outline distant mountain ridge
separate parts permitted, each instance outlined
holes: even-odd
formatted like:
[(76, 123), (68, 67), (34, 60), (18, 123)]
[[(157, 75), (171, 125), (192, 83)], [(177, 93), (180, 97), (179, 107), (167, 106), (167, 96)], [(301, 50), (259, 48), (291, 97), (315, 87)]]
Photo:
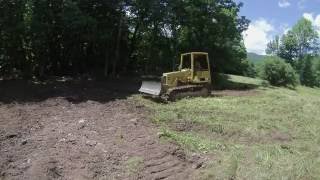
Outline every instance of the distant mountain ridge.
[(254, 53), (248, 52), (247, 55), (247, 59), (251, 62), (255, 64), (259, 63), (263, 61), (264, 61), (264, 60), (266, 56), (267, 55), (261, 55)]

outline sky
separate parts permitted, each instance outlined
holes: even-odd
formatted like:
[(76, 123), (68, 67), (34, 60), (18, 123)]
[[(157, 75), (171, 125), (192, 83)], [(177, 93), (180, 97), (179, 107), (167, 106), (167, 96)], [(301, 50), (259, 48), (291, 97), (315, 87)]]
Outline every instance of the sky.
[(248, 52), (253, 52), (259, 54), (264, 55), (267, 43), (274, 38), (275, 35), (281, 35), (287, 32), (300, 18), (304, 17), (312, 22), (313, 26), (315, 27), (318, 32), (320, 37), (320, 0), (236, 0), (236, 2), (243, 2), (244, 4), (239, 14), (247, 17), (251, 22), (247, 31), (243, 33), (244, 41)]

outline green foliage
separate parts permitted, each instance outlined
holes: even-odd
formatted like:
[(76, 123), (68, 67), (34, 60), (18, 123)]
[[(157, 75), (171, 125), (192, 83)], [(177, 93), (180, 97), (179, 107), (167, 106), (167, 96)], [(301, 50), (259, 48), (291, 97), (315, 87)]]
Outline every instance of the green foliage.
[(267, 45), (266, 54), (273, 55), (277, 55), (279, 54), (280, 46), (280, 37), (278, 36), (276, 36), (274, 40), (270, 41)]
[(300, 72), (300, 80), (301, 84), (311, 87), (316, 86), (316, 74), (317, 76), (315, 69), (314, 69), (315, 64), (313, 62), (314, 60), (312, 56), (306, 56), (299, 62)]
[(314, 66), (314, 72), (316, 77), (315, 80), (315, 86), (320, 87), (320, 59), (319, 55), (316, 59), (315, 57)]
[(243, 70), (241, 71), (243, 71), (243, 75), (247, 77), (256, 77), (257, 75), (256, 67), (254, 63), (247, 60), (244, 60), (241, 65)]
[(294, 27), (281, 37), (280, 41), (277, 35), (274, 41), (269, 42), (266, 52), (272, 55), (276, 55), (282, 58), (287, 62), (291, 64), (294, 69), (299, 72), (301, 84), (312, 87), (319, 86), (318, 74), (317, 67), (314, 60), (314, 56), (317, 55), (320, 47), (319, 42), (319, 36), (315, 28), (309, 20), (303, 18), (298, 21)]
[(261, 68), (260, 70), (260, 74), (259, 74), (262, 79), (269, 81), (271, 85), (280, 86), (296, 86), (298, 83), (298, 77), (295, 71), (290, 64), (286, 63), (283, 59), (276, 57), (269, 57), (264, 63)]
[(299, 20), (296, 25), (294, 25), (292, 29), (292, 33), (294, 34), (297, 41), (297, 46), (298, 50), (297, 54), (299, 59), (303, 58), (306, 55), (310, 54), (315, 53), (315, 52), (317, 48), (317, 41), (319, 37), (315, 27), (313, 27), (312, 22), (304, 18), (303, 18)]
[(24, 45), (25, 46), (23, 37), (25, 36), (24, 21), (24, 15), (25, 11), (24, 11), (26, 0), (17, 1), (15, 0), (10, 0), (6, 1), (0, 1), (0, 73), (5, 73), (10, 74), (12, 73), (21, 75), (21, 71), (24, 66), (26, 59), (24, 55), (25, 51)]
[(278, 56), (286, 60), (286, 62), (287, 62), (294, 66), (295, 61), (298, 56), (298, 49), (297, 45), (298, 43), (296, 37), (292, 31), (289, 31), (288, 33), (282, 36), (280, 48), (278, 51)]
[(9, 0), (0, 2), (0, 71), (4, 74), (12, 75), (14, 74), (31, 76), (69, 75), (90, 74), (107, 75), (127, 74), (131, 72), (146, 73), (157, 73), (172, 70), (181, 53), (188, 51), (207, 51), (211, 55), (212, 63), (216, 70), (223, 72), (232, 72), (240, 74), (247, 69), (240, 64), (247, 57), (241, 34), (248, 26), (249, 21), (244, 17), (239, 16), (241, 5), (232, 0), (205, 1), (177, 0), (112, 0), (108, 1), (102, 0), (59, 0), (55, 1), (43, 0), (23, 0), (19, 1)]
[(284, 59), (293, 66), (297, 71), (301, 68), (297, 66), (297, 61), (302, 59), (308, 55), (313, 55), (318, 53), (319, 46), (318, 42), (319, 38), (318, 34), (315, 28), (309, 20), (302, 18), (295, 24), (291, 30), (290, 30), (280, 38), (279, 36), (276, 36), (274, 40), (270, 41), (267, 46), (266, 53), (272, 55), (276, 55)]
[(136, 157), (132, 157), (128, 159), (125, 163), (126, 167), (126, 170), (129, 175), (134, 175), (138, 173), (142, 170), (143, 166), (143, 161), (145, 160), (141, 157), (135, 156)]

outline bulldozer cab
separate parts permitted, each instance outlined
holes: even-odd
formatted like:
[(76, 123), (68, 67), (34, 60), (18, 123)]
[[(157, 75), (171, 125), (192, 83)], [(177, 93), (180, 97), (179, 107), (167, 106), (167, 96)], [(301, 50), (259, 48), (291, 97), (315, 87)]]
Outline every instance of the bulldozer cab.
[(200, 52), (191, 52), (193, 53), (189, 53), (183, 54), (181, 56), (181, 60), (179, 68), (180, 71), (184, 71), (188, 70), (191, 71), (192, 81), (194, 83), (205, 83), (203, 82), (211, 83), (211, 78), (209, 60), (208, 53)]

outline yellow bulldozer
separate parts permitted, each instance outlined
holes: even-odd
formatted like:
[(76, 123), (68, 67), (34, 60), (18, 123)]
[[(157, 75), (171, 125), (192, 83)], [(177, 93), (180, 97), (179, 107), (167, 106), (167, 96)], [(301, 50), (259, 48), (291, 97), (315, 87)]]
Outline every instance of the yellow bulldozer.
[(210, 63), (208, 53), (202, 52), (191, 52), (189, 53), (182, 54), (178, 71), (165, 73), (163, 75), (160, 82), (152, 81), (143, 81), (141, 87), (139, 90), (143, 94), (159, 97), (162, 99), (171, 101), (185, 97), (209, 96), (211, 88), (211, 76)]

